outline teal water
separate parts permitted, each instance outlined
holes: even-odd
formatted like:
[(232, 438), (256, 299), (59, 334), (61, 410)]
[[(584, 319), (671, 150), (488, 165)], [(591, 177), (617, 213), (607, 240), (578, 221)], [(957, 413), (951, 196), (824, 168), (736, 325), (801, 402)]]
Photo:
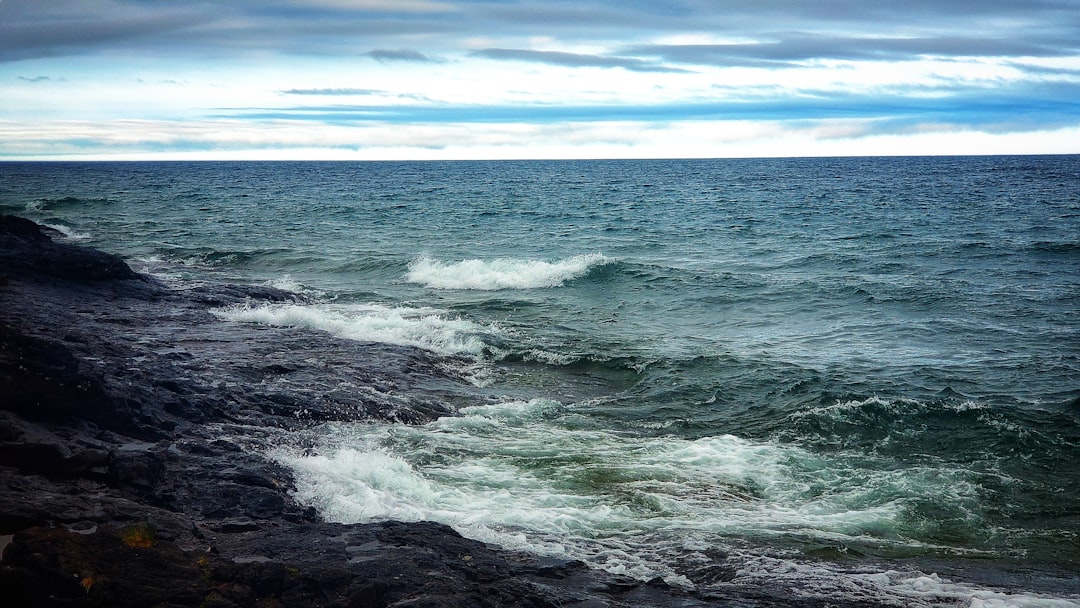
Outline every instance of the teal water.
[[(0, 163), (0, 210), (57, 226), (71, 239), (121, 254), (136, 267), (180, 283), (221, 280), (276, 284), (312, 295), (314, 304), (222, 310), (218, 314), (235, 322), (295, 325), (359, 340), (389, 342), (441, 353), (473, 383), (476, 397), (455, 416), (417, 427), (360, 421), (317, 428), (318, 450), (272, 452), (297, 472), (301, 498), (333, 520), (438, 519), (470, 535), (508, 546), (579, 558), (613, 571), (689, 585), (738, 585), (787, 572), (807, 596), (884, 598), (899, 605), (1074, 606), (1080, 589), (1080, 489), (1080, 156), (1040, 157), (397, 163)], [(992, 573), (967, 582), (928, 571), (937, 562), (957, 571), (1047, 573), (995, 588)], [(721, 580), (708, 572), (721, 554), (741, 567)]]

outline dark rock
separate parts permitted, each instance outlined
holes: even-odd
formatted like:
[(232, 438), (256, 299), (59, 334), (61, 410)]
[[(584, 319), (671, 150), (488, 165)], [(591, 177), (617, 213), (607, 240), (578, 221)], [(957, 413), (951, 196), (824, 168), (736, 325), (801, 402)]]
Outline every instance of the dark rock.
[(26, 334), (9, 325), (0, 325), (0, 394), (6, 395), (7, 409), (31, 418), (42, 419), (60, 419), (78, 416), (93, 417), (109, 407), (109, 399), (99, 377), (85, 367), (66, 345), (61, 342)]
[(218, 285), (203, 285), (190, 288), (184, 291), (184, 295), (192, 301), (201, 304), (214, 307), (222, 307), (230, 305), (247, 303), (252, 301), (271, 302), (302, 302), (306, 300), (302, 295), (268, 286), (220, 284)]
[(75, 281), (99, 281), (121, 279), (141, 279), (121, 258), (88, 248), (52, 240), (42, 228), (33, 222), (19, 217), (5, 215), (0, 217), (0, 265), (6, 268), (8, 273), (33, 272)]
[(109, 483), (114, 487), (121, 488), (145, 494), (151, 492), (162, 480), (166, 474), (165, 455), (161, 449), (155, 449), (154, 444), (136, 443), (129, 443), (119, 446), (111, 452), (108, 467)]
[(224, 520), (211, 524), (211, 529), (216, 532), (231, 534), (235, 533), (255, 531), (260, 529), (260, 525), (256, 522), (247, 518), (236, 518)]
[(574, 572), (579, 571), (585, 567), (584, 563), (580, 561), (546, 557), (538, 559), (535, 567), (535, 571), (537, 575), (545, 578), (560, 579), (566, 578)]
[(109, 606), (122, 607), (199, 605), (212, 589), (212, 580), (202, 575), (199, 558), (195, 553), (183, 551), (173, 543), (160, 541), (135, 542), (123, 530), (101, 529), (89, 534), (80, 534), (57, 528), (30, 528), (17, 533), (5, 551), (0, 569), (0, 589), (4, 589), (6, 604), (14, 606)]

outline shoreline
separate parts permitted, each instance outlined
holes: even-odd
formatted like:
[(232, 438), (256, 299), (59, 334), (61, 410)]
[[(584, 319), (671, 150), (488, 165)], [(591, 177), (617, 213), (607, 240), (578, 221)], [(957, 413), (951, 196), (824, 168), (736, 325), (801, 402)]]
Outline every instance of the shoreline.
[[(0, 217), (0, 392), (7, 395), (0, 419), (0, 535), (11, 536), (0, 562), (0, 591), (16, 605), (205, 606), (597, 606), (699, 606), (712, 602), (659, 581), (641, 582), (590, 569), (580, 562), (518, 554), (464, 538), (444, 524), (386, 522), (348, 525), (325, 522), (293, 500), (290, 473), (249, 448), (246, 442), (261, 433), (295, 430), (323, 421), (369, 419), (419, 423), (448, 413), (457, 378), (433, 378), (411, 363), (430, 356), (414, 349), (357, 343), (321, 336), (316, 347), (288, 329), (245, 326), (217, 319), (210, 309), (246, 302), (296, 301), (300, 296), (265, 286), (215, 285), (179, 290), (132, 271), (120, 258), (67, 242), (49, 229), (12, 215)], [(409, 389), (407, 403), (382, 403), (365, 395), (329, 390), (340, 379)], [(307, 348), (307, 363), (276, 355), (292, 348)]]
[[(701, 567), (699, 588), (672, 587), (660, 579), (641, 581), (593, 569), (578, 561), (525, 554), (465, 538), (447, 525), (431, 522), (330, 523), (295, 501), (292, 472), (265, 454), (280, 439), (295, 445), (321, 423), (361, 421), (425, 424), (475, 402), (475, 388), (443, 356), (410, 347), (351, 341), (313, 330), (232, 322), (213, 312), (231, 306), (307, 302), (303, 296), (271, 287), (229, 284), (172, 285), (132, 271), (122, 259), (80, 245), (54, 230), (14, 216), (0, 216), (0, 396), (0, 542), (9, 537), (0, 566), (0, 591), (20, 605), (199, 606), (732, 606), (749, 607), (882, 606), (895, 602), (802, 596), (779, 579), (729, 586), (740, 565), (724, 555)], [(914, 568), (988, 585), (1022, 591), (1042, 575), (1046, 591), (1063, 572), (1030, 571), (1024, 564), (985, 566), (976, 561), (923, 559), (847, 563), (848, 567), (881, 571)]]

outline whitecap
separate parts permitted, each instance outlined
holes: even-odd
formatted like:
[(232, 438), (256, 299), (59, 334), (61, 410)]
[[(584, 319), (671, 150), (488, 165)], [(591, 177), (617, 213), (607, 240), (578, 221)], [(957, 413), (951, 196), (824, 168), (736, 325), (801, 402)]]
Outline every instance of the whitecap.
[(299, 327), (324, 331), (345, 339), (416, 347), (441, 354), (481, 356), (487, 347), (483, 337), (498, 331), (494, 326), (483, 326), (464, 319), (456, 318), (439, 309), (398, 307), (375, 304), (336, 305), (332, 304), (300, 305), (296, 304), (268, 304), (255, 306), (239, 306), (213, 311), (220, 318), (241, 322), (249, 322), (282, 327)]
[(65, 239), (77, 241), (90, 240), (92, 236), (88, 233), (78, 232), (71, 228), (65, 225), (56, 223), (50, 224), (46, 222), (45, 226), (54, 230), (62, 234)]
[(417, 258), (410, 265), (404, 280), (437, 289), (486, 290), (548, 288), (561, 286), (566, 282), (583, 276), (593, 268), (612, 261), (599, 253), (575, 256), (553, 262), (539, 260), (500, 258), (491, 260), (469, 259), (453, 263), (448, 263), (426, 257)]
[[(914, 482), (903, 471), (846, 484), (833, 479), (832, 465), (798, 448), (725, 435), (695, 439), (672, 437), (637, 437), (595, 427), (574, 407), (549, 399), (476, 404), (422, 426), (371, 424), (339, 425), (329, 429), (321, 449), (277, 452), (275, 457), (296, 472), (299, 502), (317, 507), (328, 519), (352, 523), (374, 519), (431, 519), (452, 525), (467, 536), (517, 549), (548, 552), (557, 543), (559, 553), (614, 572), (624, 570), (644, 577), (673, 575), (662, 557), (654, 559), (642, 552), (677, 550), (670, 544), (694, 534), (718, 539), (730, 535), (813, 537), (830, 541), (905, 546), (912, 542), (893, 533), (904, 510), (904, 486)], [(640, 545), (639, 533), (656, 538), (651, 548)], [(824, 495), (814, 487), (831, 484), (838, 487)], [(395, 470), (393, 479), (384, 478), (382, 471)]]
[(318, 298), (324, 297), (326, 293), (320, 290), (312, 288), (297, 281), (289, 274), (284, 274), (283, 276), (265, 281), (264, 285), (297, 294)]

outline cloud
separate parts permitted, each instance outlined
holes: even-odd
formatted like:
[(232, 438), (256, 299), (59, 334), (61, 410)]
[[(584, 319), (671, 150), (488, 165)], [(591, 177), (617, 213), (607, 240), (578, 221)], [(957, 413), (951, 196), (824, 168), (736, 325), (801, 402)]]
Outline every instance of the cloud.
[(427, 63), (443, 63), (444, 60), (432, 57), (418, 51), (410, 49), (374, 49), (363, 54), (380, 62), (397, 61)]
[[(517, 60), (544, 62), (565, 67), (619, 67), (635, 71), (675, 71), (640, 57), (690, 64), (719, 65), (763, 65), (820, 58), (858, 59), (925, 55), (968, 56), (1063, 56), (1078, 53), (1077, 8), (1073, 0), (1040, 0), (1017, 2), (910, 0), (902, 4), (844, 0), (793, 3), (787, 0), (756, 0), (751, 6), (741, 0), (672, 0), (664, 3), (581, 0), (577, 2), (440, 0), (235, 0), (225, 3), (155, 0), (151, 2), (131, 0), (5, 0), (0, 3), (0, 62), (121, 50), (220, 59), (240, 54), (368, 56), (379, 61), (446, 62), (442, 58), (462, 51), (464, 39), (486, 38), (491, 51), (512, 51), (538, 32), (573, 49), (575, 41), (626, 47), (621, 52), (590, 56), (518, 55)], [(733, 44), (673, 44), (662, 39), (671, 35), (722, 39)], [(422, 39), (429, 52), (396, 46)]]
[(684, 73), (688, 70), (658, 65), (637, 58), (582, 54), (565, 52), (499, 48), (488, 48), (473, 51), (471, 55), (496, 60), (506, 60), (532, 62), (565, 67), (587, 67), (620, 68), (637, 72), (657, 72)]
[(1010, 61), (1005, 64), (1032, 75), (1040, 76), (1059, 77), (1080, 80), (1080, 63), (1070, 66), (1041, 65), (1027, 61)]
[[(217, 63), (231, 57), (257, 54), (288, 55), (358, 55), (357, 47), (364, 40), (369, 48), (373, 41), (392, 40), (401, 35), (430, 35), (456, 30), (453, 5), (419, 0), (366, 0), (266, 1), (240, 0), (218, 3), (159, 0), (150, 3), (133, 0), (67, 0), (60, 2), (33, 0), (5, 0), (0, 3), (0, 62), (127, 51), (172, 57), (204, 57)], [(418, 51), (376, 50), (371, 55), (380, 60), (441, 61)]]
[(18, 80), (33, 83), (46, 82), (52, 80), (49, 76), (38, 76), (34, 77), (18, 76)]
[(694, 121), (670, 123), (639, 122), (530, 124), (502, 123), (479, 126), (472, 124), (395, 124), (333, 125), (283, 121), (255, 124), (245, 121), (117, 121), (107, 122), (69, 121), (20, 123), (0, 121), (0, 141), (12, 142), (12, 148), (0, 151), (0, 157), (10, 157), (14, 148), (22, 158), (61, 159), (107, 158), (126, 159), (352, 159), (357, 160), (487, 158), (624, 158), (913, 154), (927, 149), (939, 154), (1068, 152), (1080, 136), (1080, 127), (1038, 129), (1009, 133), (976, 132), (954, 124), (912, 123), (902, 130), (879, 127), (875, 121), (841, 120), (812, 121)]
[(658, 44), (633, 46), (623, 49), (624, 53), (660, 58), (668, 62), (722, 66), (767, 66), (790, 65), (813, 60), (911, 60), (928, 56), (955, 57), (1052, 57), (1080, 53), (1080, 42), (1060, 41), (1037, 43), (998, 38), (962, 37), (867, 37), (829, 36), (798, 33), (787, 33), (781, 39), (759, 42), (722, 44)]
[(292, 95), (331, 96), (357, 96), (380, 95), (387, 92), (374, 89), (352, 88), (320, 88), (316, 89), (291, 89), (279, 91), (281, 94)]
[(424, 0), (296, 0), (286, 3), (301, 9), (309, 9), (313, 7), (329, 8), (343, 11), (380, 12), (443, 12), (455, 10), (453, 4)]
[(421, 94), (402, 92), (397, 93), (385, 90), (360, 88), (310, 88), (308, 89), (290, 89), (278, 91), (281, 95), (292, 95), (326, 97), (379, 97), (391, 99), (400, 99), (423, 102), (432, 102), (430, 98)]
[(65, 3), (39, 2), (28, 0), (9, 0), (0, 4), (0, 61), (11, 61), (65, 55), (140, 41), (147, 42), (168, 34), (182, 31), (208, 21), (209, 17), (179, 6), (167, 11), (138, 8), (106, 0), (99, 0)]
[(897, 90), (889, 94), (804, 90), (798, 95), (768, 95), (768, 88), (749, 99), (676, 101), (667, 103), (565, 104), (456, 104), (434, 103), (410, 104), (337, 104), (296, 106), (281, 108), (247, 108), (223, 109), (208, 117), (213, 119), (284, 120), (308, 121), (343, 125), (375, 122), (399, 124), (491, 124), (500, 123), (545, 124), (569, 122), (598, 123), (621, 121), (648, 122), (759, 120), (765, 121), (850, 119), (887, 121), (897, 125), (928, 121), (977, 127), (1012, 124), (1022, 131), (1036, 126), (1073, 124), (1080, 113), (1080, 83), (1032, 83), (1018, 90), (999, 90), (983, 87), (928, 88), (923, 94), (909, 95)]

